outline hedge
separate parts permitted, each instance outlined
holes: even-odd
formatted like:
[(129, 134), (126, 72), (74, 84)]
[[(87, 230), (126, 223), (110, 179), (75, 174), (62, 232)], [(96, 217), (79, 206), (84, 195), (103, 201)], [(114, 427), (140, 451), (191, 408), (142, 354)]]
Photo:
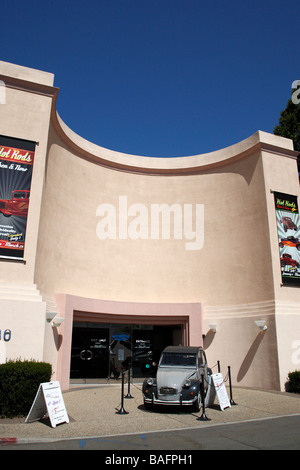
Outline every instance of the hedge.
[(289, 372), (288, 377), (289, 381), (287, 385), (288, 385), (288, 390), (289, 392), (300, 393), (300, 371)]
[(15, 416), (26, 416), (30, 410), (40, 384), (40, 383), (49, 382), (52, 375), (52, 365), (44, 362), (15, 360), (17, 361), (9, 361), (4, 364), (0, 364), (0, 418), (8, 417), (11, 418)]

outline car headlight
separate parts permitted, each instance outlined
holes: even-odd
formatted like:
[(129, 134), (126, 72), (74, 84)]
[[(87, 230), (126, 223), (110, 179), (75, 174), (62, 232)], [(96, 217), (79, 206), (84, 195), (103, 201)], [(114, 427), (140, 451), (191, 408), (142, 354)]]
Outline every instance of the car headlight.
[(154, 378), (148, 378), (147, 381), (147, 385), (152, 386), (154, 382), (153, 379)]
[(190, 387), (191, 383), (190, 379), (188, 379), (184, 382), (183, 387), (187, 388)]

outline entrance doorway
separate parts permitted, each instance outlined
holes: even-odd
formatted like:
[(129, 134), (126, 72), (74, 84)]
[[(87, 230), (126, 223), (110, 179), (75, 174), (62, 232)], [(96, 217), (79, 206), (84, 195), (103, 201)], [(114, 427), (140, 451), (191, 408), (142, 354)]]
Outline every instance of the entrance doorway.
[(166, 346), (182, 344), (182, 325), (147, 325), (109, 324), (75, 321), (73, 325), (71, 355), (71, 364), (70, 377), (71, 381), (91, 379), (92, 383), (100, 379), (107, 379), (111, 380), (118, 379), (121, 373), (131, 367), (133, 378), (145, 378), (155, 374), (156, 369), (153, 364), (158, 362), (161, 352)]

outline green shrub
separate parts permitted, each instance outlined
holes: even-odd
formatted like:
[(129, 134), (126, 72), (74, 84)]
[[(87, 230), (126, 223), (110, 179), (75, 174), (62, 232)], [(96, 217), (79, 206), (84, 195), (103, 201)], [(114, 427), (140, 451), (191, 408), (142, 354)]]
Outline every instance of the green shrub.
[(6, 363), (0, 365), (0, 417), (4, 417), (23, 416), (27, 415), (30, 410), (40, 383), (49, 382), (52, 375), (52, 366), (48, 363), (32, 361), (24, 361), (19, 360), (15, 361), (9, 361)]
[(295, 372), (290, 372), (288, 375), (289, 382), (288, 383), (288, 390), (289, 392), (300, 393), (300, 371), (293, 371)]

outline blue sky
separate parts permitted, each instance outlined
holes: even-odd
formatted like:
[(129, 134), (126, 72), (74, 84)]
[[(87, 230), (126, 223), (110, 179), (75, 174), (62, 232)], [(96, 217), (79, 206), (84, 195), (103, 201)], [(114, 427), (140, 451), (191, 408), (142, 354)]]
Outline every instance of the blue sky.
[(291, 82), (300, 78), (299, 65), (299, 34), (300, 0), (109, 0), (55, 0), (51, 1), (31, 0), (1, 0), (1, 60), (54, 73), (56, 87), (60, 88), (57, 105), (58, 112), (65, 123), (76, 133), (100, 146), (125, 153), (158, 157), (186, 156), (210, 152), (236, 143), (261, 130), (272, 133), (281, 112), (291, 95)]

